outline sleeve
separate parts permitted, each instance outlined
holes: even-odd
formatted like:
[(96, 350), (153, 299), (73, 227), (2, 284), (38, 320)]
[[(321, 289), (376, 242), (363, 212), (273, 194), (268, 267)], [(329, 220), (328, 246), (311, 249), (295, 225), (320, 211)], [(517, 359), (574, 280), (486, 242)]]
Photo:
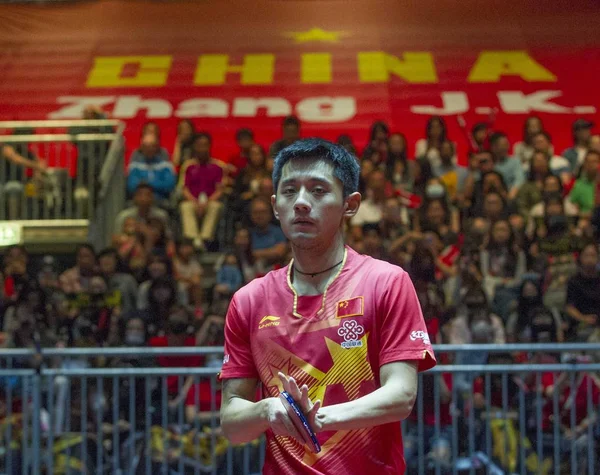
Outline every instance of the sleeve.
[(162, 194), (167, 194), (171, 192), (175, 187), (176, 179), (174, 170), (173, 166), (171, 162), (163, 162), (160, 166), (159, 173), (157, 173), (153, 185), (155, 188), (155, 190)]
[(129, 195), (132, 196), (138, 186), (138, 185), (142, 183), (144, 177), (141, 172), (141, 170), (137, 167), (135, 162), (130, 163), (128, 168), (127, 185), (127, 190)]
[(238, 298), (234, 295), (229, 307), (226, 317), (225, 328), (224, 360), (220, 376), (221, 379), (240, 378), (260, 378), (255, 365), (251, 349), (251, 337), (248, 326), (247, 315), (240, 315)]
[(378, 310), (377, 319), (379, 334), (379, 366), (392, 362), (413, 360), (418, 362), (418, 371), (425, 371), (435, 366), (436, 362), (425, 323), (415, 289), (407, 273), (399, 269), (387, 282), (382, 293)]

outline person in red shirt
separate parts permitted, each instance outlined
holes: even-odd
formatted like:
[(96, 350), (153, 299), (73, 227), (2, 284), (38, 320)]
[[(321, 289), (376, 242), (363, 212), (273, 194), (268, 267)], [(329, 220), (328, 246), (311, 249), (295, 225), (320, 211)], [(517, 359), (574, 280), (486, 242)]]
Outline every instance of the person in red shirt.
[[(417, 372), (429, 369), (436, 363), (417, 296), (408, 274), (394, 265), (361, 255), (344, 245), (343, 223), (357, 213), (361, 198), (358, 192), (359, 167), (354, 157), (341, 147), (319, 139), (299, 140), (281, 151), (275, 159), (273, 178), (276, 194), (271, 198), (274, 212), (291, 244), (293, 258), (289, 264), (249, 283), (233, 296), (225, 323), (225, 353), (221, 376), (223, 387), (220, 427), (233, 444), (248, 442), (266, 432), (267, 448), (263, 474), (293, 474), (358, 473), (403, 474), (405, 469), (400, 421), (410, 414), (417, 394)], [(301, 441), (279, 397), (281, 390), (287, 390), (302, 408), (322, 447), (316, 455)], [(262, 400), (254, 401), (259, 381), (262, 385)]]

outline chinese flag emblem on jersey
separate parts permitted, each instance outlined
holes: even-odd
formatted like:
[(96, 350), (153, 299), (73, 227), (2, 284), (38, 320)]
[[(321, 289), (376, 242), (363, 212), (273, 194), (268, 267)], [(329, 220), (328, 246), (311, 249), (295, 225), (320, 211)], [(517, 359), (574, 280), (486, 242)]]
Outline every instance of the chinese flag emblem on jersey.
[(337, 313), (336, 317), (340, 318), (358, 316), (362, 316), (364, 311), (364, 296), (356, 297), (338, 302), (337, 309)]

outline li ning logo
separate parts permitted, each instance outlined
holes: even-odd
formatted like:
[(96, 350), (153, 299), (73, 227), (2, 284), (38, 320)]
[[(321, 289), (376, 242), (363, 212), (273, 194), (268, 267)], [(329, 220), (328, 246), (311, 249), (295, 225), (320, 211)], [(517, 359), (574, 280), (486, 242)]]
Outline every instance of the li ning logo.
[(280, 317), (275, 316), (267, 315), (260, 320), (259, 324), (258, 329), (260, 329), (268, 327), (278, 326), (280, 323)]
[(338, 330), (337, 334), (345, 339), (341, 344), (342, 347), (346, 349), (352, 348), (361, 347), (363, 343), (359, 338), (364, 332), (364, 328), (362, 325), (358, 324), (356, 320), (345, 320)]

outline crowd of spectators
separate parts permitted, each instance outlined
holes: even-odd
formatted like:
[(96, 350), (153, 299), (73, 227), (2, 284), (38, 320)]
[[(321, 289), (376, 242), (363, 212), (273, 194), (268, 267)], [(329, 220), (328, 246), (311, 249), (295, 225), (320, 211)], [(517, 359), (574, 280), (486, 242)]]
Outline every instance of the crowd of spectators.
[[(416, 147), (416, 157), (409, 156), (406, 137), (383, 122), (373, 123), (367, 147), (359, 152), (348, 135), (339, 136), (338, 143), (356, 155), (361, 167), (360, 189), (363, 198), (359, 212), (346, 225), (347, 244), (360, 252), (399, 265), (410, 274), (420, 300), (432, 343), (473, 343), (598, 341), (600, 318), (600, 282), (598, 242), (600, 226), (600, 135), (593, 133), (594, 124), (581, 118), (572, 123), (573, 146), (558, 156), (549, 133), (537, 116), (525, 120), (522, 137), (511, 137), (483, 122), (471, 128), (468, 156), (459, 158), (443, 118), (431, 117)], [(77, 247), (75, 267), (58, 270), (51, 256), (46, 258), (40, 274), (31, 274), (27, 250), (17, 245), (3, 251), (1, 330), (7, 347), (84, 346), (141, 346), (222, 345), (223, 327), (229, 297), (244, 284), (288, 263), (291, 250), (271, 210), (273, 156), (301, 137), (301, 125), (296, 117), (286, 117), (282, 125), (282, 138), (266, 148), (255, 142), (252, 129), (241, 129), (234, 135), (240, 152), (223, 160), (213, 157), (211, 134), (197, 131), (193, 122), (185, 120), (178, 123), (175, 143), (170, 154), (161, 142), (161, 131), (155, 123), (147, 123), (127, 168), (128, 206), (117, 215), (111, 247), (101, 250), (85, 245)], [(188, 380), (180, 387), (169, 385), (170, 401), (185, 401), (192, 383)], [(457, 356), (456, 363), (488, 362), (489, 354)], [(213, 364), (219, 361), (180, 359), (178, 365)], [(518, 355), (508, 355), (510, 362), (518, 363)], [(207, 266), (206, 255), (217, 256)]]

